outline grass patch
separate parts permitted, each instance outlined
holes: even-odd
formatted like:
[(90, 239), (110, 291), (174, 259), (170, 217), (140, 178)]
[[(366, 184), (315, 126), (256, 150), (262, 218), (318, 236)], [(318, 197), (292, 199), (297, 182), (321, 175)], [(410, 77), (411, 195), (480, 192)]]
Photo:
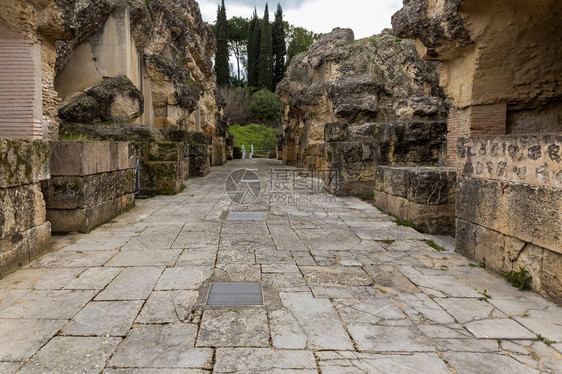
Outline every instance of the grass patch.
[(394, 221), (397, 225), (402, 226), (408, 227), (415, 228), (415, 226), (411, 221), (404, 219), (396, 218)]
[(438, 251), (446, 251), (446, 249), (442, 247), (437, 244), (432, 240), (426, 240), (425, 243), (434, 249)]
[(379, 241), (385, 244), (390, 245), (396, 241), (394, 240), (388, 239), (384, 239), (386, 240)]
[(355, 196), (362, 200), (368, 202), (372, 202), (374, 199), (374, 193), (363, 193), (365, 194), (360, 194)]
[(234, 125), (229, 127), (229, 131), (234, 137), (234, 146), (240, 147), (245, 146), (247, 152), (250, 152), (252, 143), (255, 150), (264, 150), (273, 151), (276, 149), (278, 130), (266, 127), (267, 126), (256, 124), (252, 124), (247, 126)]
[(517, 288), (522, 291), (530, 289), (532, 278), (529, 274), (527, 270), (520, 266), (520, 270), (518, 272), (514, 272), (504, 273), (504, 277), (512, 286)]

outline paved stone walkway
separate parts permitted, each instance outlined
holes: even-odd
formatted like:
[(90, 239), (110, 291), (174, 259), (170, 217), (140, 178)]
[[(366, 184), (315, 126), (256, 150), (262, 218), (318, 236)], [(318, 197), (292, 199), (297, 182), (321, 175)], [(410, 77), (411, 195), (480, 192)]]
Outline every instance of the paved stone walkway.
[[(190, 180), (187, 189), (181, 195), (137, 201), (137, 208), (86, 235), (59, 236), (54, 243), (57, 249), (0, 281), (0, 373), (211, 373), (562, 373), (562, 309), (529, 292), (521, 292), (452, 251), (439, 252), (426, 244), (427, 237), (410, 228), (395, 225), (388, 216), (356, 198), (336, 198), (322, 192), (304, 191), (296, 205), (263, 191), (259, 200), (246, 206), (234, 203), (224, 194), (224, 180), (236, 168), (256, 168), (265, 189), (269, 167), (286, 169), (274, 160), (240, 160), (214, 169), (209, 177)], [(210, 281), (263, 282), (265, 307), (205, 307)], [(226, 211), (266, 211), (266, 221), (225, 221)], [(308, 180), (301, 177), (298, 185), (303, 188)], [(276, 181), (282, 180), (283, 173), (278, 173)]]

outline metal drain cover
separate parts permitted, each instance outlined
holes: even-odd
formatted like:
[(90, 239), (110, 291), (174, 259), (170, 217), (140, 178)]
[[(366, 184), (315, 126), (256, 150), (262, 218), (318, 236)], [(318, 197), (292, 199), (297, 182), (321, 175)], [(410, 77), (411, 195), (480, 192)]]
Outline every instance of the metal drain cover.
[(265, 213), (263, 212), (229, 212), (226, 218), (227, 221), (260, 221), (265, 219)]
[(206, 305), (213, 306), (259, 306), (264, 305), (262, 286), (260, 283), (211, 283), (206, 303)]

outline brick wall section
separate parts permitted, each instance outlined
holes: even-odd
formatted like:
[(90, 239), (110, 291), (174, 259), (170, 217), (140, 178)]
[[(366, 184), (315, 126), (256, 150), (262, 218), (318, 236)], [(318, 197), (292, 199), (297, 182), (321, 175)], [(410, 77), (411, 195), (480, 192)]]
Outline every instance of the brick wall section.
[(500, 103), (498, 104), (472, 106), (464, 109), (452, 108), (449, 113), (448, 124), (447, 151), (447, 164), (455, 167), (457, 159), (456, 155), (457, 145), (457, 139), (463, 137), (472, 137), (498, 135), (504, 135), (506, 132), (507, 103)]

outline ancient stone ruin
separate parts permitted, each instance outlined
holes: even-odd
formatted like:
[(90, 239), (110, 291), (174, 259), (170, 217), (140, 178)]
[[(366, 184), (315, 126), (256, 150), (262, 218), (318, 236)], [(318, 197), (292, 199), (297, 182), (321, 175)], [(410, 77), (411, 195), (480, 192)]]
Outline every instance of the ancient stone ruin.
[(441, 2), (412, 0), (404, 2), (404, 8), (393, 16), (393, 31), (355, 41), (351, 30), (337, 29), (321, 38), (305, 53), (294, 58), (277, 92), (284, 103), (283, 134), (278, 145), (280, 157), (286, 164), (325, 170), (326, 186), (332, 193), (372, 198), (376, 207), (428, 233), (456, 235), (457, 251), (502, 274), (524, 268), (532, 275), (532, 288), (559, 301), (562, 296), (562, 136), (560, 79), (562, 66), (558, 60), (562, 51), (560, 7), (555, 1), (493, 3), (476, 0), (449, 0)]
[(458, 251), (471, 258), (486, 262), (487, 267), (502, 273), (526, 268), (533, 277), (533, 288), (558, 300), (562, 299), (562, 123), (560, 114), (562, 109), (561, 64), (559, 60), (562, 50), (559, 36), (562, 31), (560, 3), (554, 0), (544, 0), (529, 2), (489, 2), (477, 0), (449, 0), (437, 4), (426, 0), (406, 1), (403, 9), (393, 16), (393, 27), (399, 36), (415, 38), (419, 52), (425, 59), (441, 61), (441, 84), (452, 103), (448, 118), (447, 163), (457, 167), (456, 241)]
[(445, 151), (447, 102), (438, 84), (439, 64), (421, 59), (418, 55), (413, 41), (400, 39), (390, 29), (379, 35), (356, 41), (351, 29), (337, 29), (319, 39), (309, 51), (294, 58), (289, 67), (287, 76), (276, 91), (285, 104), (283, 136), (281, 147), (282, 158), (286, 164), (329, 170), (326, 180), (330, 192), (341, 195), (369, 196), (376, 190), (376, 205), (384, 211), (411, 220), (428, 231), (436, 233), (453, 233), (455, 179), (451, 168), (445, 168)]
[(167, 0), (149, 2), (142, 0), (105, 0), (95, 1), (57, 0), (38, 2), (8, 0), (3, 2), (0, 23), (0, 137), (13, 139), (1, 139), (0, 189), (2, 205), (0, 248), (0, 273), (24, 264), (39, 253), (48, 250), (50, 232), (86, 232), (134, 206), (135, 195), (175, 194), (181, 191), (188, 176), (205, 176), (213, 165), (223, 165), (232, 154), (232, 142), (223, 119), (212, 63), (216, 47), (214, 33), (202, 20), (197, 1)]

